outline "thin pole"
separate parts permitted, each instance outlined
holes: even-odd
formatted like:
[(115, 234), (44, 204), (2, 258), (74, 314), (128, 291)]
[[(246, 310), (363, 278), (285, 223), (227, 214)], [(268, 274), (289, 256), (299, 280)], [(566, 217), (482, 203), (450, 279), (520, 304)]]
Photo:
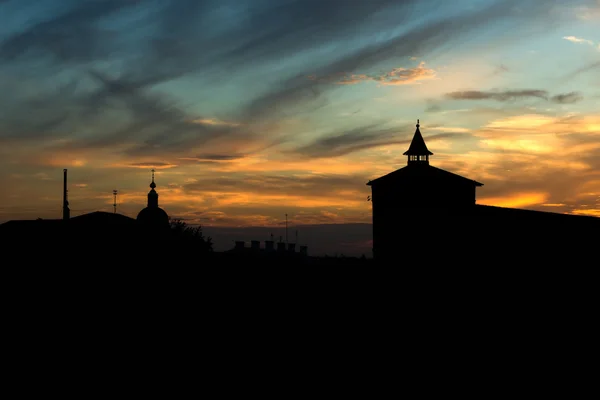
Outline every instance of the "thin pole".
[(117, 202), (117, 190), (113, 190), (114, 200), (113, 206), (114, 210), (115, 215), (116, 214)]
[(62, 170), (64, 174), (63, 185), (63, 220), (68, 220), (70, 217), (70, 210), (68, 206), (69, 204), (68, 199), (67, 178), (67, 169)]
[(288, 215), (287, 213), (285, 214), (286, 220), (286, 245), (288, 242)]

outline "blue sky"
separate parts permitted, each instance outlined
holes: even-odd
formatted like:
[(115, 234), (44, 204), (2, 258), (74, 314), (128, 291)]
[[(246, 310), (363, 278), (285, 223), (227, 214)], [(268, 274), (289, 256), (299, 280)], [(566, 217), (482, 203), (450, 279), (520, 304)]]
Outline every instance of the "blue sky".
[(0, 183), (5, 190), (0, 198), (0, 221), (16, 218), (50, 218), (60, 216), (62, 168), (69, 168), (72, 213), (111, 209), (113, 188), (120, 190), (119, 211), (133, 217), (144, 205), (151, 168), (156, 168), (160, 203), (170, 215), (208, 226), (281, 226), (286, 211), (294, 224), (370, 222), (367, 181), (406, 165), (404, 153), (412, 136), (417, 117), (427, 144), (434, 153), (432, 164), (484, 183), (477, 196), (480, 203), (600, 216), (600, 111), (600, 2), (596, 0), (554, 1), (314, 0), (104, 0), (0, 1)]

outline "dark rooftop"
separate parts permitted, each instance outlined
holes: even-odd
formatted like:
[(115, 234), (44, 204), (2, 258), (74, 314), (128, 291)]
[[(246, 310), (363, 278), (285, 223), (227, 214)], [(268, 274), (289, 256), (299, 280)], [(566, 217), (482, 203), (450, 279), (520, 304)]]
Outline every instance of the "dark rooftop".
[(420, 124), (417, 122), (416, 130), (408, 150), (402, 154), (407, 155), (434, 155), (427, 147), (419, 128)]
[(479, 187), (484, 185), (481, 183), (427, 164), (410, 164), (404, 167), (368, 182), (367, 185), (373, 185), (374, 183), (389, 182), (399, 179), (401, 180), (406, 179), (417, 179), (425, 181), (435, 179), (453, 179), (459, 181), (467, 182)]

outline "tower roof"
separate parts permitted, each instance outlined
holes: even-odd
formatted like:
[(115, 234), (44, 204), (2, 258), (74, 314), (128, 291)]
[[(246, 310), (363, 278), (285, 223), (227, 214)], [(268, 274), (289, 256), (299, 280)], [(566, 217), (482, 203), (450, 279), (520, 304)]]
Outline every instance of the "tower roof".
[(419, 121), (417, 119), (416, 130), (408, 150), (402, 155), (433, 155), (433, 153), (429, 151), (426, 145), (419, 128), (420, 126)]
[(430, 165), (421, 166), (412, 164), (404, 167), (380, 177), (367, 182), (367, 185), (372, 186), (381, 184), (394, 186), (400, 183), (412, 180), (427, 182), (437, 182), (442, 181), (449, 182), (464, 183), (479, 187), (484, 185), (479, 182)]

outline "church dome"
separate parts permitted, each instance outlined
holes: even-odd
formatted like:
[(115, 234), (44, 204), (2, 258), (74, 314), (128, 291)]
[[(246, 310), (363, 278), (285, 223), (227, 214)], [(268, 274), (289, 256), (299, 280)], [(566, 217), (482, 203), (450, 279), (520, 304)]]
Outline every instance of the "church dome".
[(144, 227), (154, 229), (154, 228), (165, 229), (169, 227), (169, 218), (166, 212), (158, 206), (158, 193), (155, 191), (156, 185), (154, 181), (154, 170), (152, 170), (152, 181), (150, 185), (151, 189), (148, 194), (148, 200), (147, 207), (141, 210), (138, 214), (136, 220)]
[(161, 225), (165, 226), (169, 224), (169, 218), (166, 212), (162, 209), (158, 207), (146, 207), (139, 212), (137, 216), (137, 221), (145, 225), (159, 226)]

